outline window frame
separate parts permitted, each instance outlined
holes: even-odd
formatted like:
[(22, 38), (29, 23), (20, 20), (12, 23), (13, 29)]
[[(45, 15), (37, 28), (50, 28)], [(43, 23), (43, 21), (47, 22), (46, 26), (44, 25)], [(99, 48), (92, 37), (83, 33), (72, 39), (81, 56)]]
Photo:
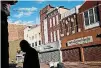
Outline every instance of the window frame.
[[(89, 9), (83, 12), (84, 25), (84, 28), (87, 29), (88, 29), (99, 26), (99, 19), (96, 23), (95, 14), (95, 10), (94, 9), (98, 6), (94, 6), (96, 7), (93, 7)], [(93, 12), (94, 16), (93, 14), (94, 19), (94, 23), (90, 23), (90, 19), (89, 12), (90, 9), (93, 9)], [(85, 12), (87, 11), (88, 13), (89, 25), (85, 25), (85, 20), (84, 12)]]

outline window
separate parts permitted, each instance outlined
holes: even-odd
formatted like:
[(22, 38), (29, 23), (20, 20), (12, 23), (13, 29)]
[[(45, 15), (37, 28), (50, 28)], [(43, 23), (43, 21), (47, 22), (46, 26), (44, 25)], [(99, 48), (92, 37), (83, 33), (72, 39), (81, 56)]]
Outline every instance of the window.
[(39, 45), (41, 45), (41, 41), (39, 41)]
[(32, 43), (32, 47), (34, 47), (34, 43)]
[(97, 10), (98, 12), (97, 7), (96, 7), (89, 9), (89, 10), (84, 12), (84, 23), (85, 29), (93, 28), (94, 27), (99, 26), (98, 17)]
[(63, 33), (63, 24), (64, 23), (60, 22), (60, 26), (61, 30), (60, 31), (62, 35)]
[(50, 19), (50, 27), (52, 27), (52, 19)]
[(53, 38), (52, 33), (51, 31), (51, 42), (53, 42)]
[(59, 24), (58, 17), (58, 15), (56, 15), (56, 20), (57, 24)]
[(66, 47), (68, 47), (68, 43), (66, 43)]
[(35, 39), (37, 39), (37, 34), (35, 34)]
[(98, 20), (98, 17), (97, 12), (98, 14), (97, 10), (97, 7), (94, 8), (95, 18), (95, 22), (99, 21)]
[(68, 18), (68, 21), (70, 21), (70, 18)]
[(54, 31), (54, 41), (56, 41), (56, 31)]
[(35, 42), (35, 46), (37, 46), (37, 42)]
[(68, 21), (66, 19), (66, 24), (68, 24)]
[(34, 36), (32, 36), (32, 41), (34, 38)]
[(89, 20), (88, 15), (88, 11), (86, 11), (85, 13), (84, 11), (85, 23), (86, 26), (89, 25)]
[(90, 24), (94, 23), (94, 18), (93, 9), (90, 9), (89, 11), (90, 23)]
[(57, 30), (57, 37), (58, 41), (60, 38), (59, 34), (59, 30)]
[(74, 20), (75, 19), (71, 18), (71, 22), (74, 22)]
[(55, 17), (53, 17), (53, 26), (55, 26)]

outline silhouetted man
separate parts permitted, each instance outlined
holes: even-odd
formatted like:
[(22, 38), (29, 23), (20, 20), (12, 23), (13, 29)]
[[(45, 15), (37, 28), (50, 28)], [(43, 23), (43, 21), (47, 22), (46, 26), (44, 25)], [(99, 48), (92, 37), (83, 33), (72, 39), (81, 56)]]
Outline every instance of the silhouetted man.
[(38, 52), (30, 46), (30, 45), (26, 40), (22, 40), (20, 43), (21, 50), (26, 53), (24, 59), (23, 68), (40, 68), (40, 66), (38, 56)]

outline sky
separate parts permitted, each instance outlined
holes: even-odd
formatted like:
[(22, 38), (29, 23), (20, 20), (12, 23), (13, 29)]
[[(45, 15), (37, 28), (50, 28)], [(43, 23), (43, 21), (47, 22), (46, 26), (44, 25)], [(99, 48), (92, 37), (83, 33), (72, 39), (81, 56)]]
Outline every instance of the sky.
[(68, 1), (70, 0), (66, 1), (68, 0), (64, 1), (58, 1), (60, 0), (56, 1), (50, 1), (46, 0), (48, 1), (43, 0), (31, 1), (33, 0), (27, 1), (29, 0), (18, 0), (18, 1), (14, 6), (13, 4), (10, 8), (10, 16), (8, 17), (8, 21), (9, 23), (22, 24), (31, 25), (35, 24), (39, 24), (40, 22), (40, 14), (39, 13), (41, 9), (45, 7), (45, 6), (50, 4), (51, 6), (55, 7), (64, 6), (66, 8), (71, 9), (78, 5), (81, 5), (85, 2), (83, 0), (81, 1), (82, 0), (77, 1), (73, 0), (75, 1)]

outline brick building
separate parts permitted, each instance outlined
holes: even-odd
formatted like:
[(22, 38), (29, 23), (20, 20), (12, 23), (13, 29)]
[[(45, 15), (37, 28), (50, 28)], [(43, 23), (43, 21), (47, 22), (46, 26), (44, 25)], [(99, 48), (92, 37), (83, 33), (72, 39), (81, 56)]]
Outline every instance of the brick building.
[[(53, 7), (49, 5), (44, 8), (40, 11), (41, 33), (42, 34), (42, 42), (43, 44), (47, 44), (47, 43), (54, 42), (60, 40), (60, 34), (59, 34), (60, 32), (59, 20), (60, 20), (61, 16), (62, 13), (63, 13), (70, 10), (65, 8), (63, 6), (60, 6), (60, 7)], [(41, 13), (46, 10), (46, 12), (42, 14)], [(47, 9), (47, 7), (50, 7), (50, 9)], [(47, 10), (46, 9), (47, 9)]]
[[(88, 61), (101, 61), (101, 38), (98, 38), (97, 35), (100, 34), (101, 34), (101, 1), (86, 1), (79, 9), (79, 13), (77, 15), (77, 24), (78, 22), (77, 26), (78, 26), (75, 31), (77, 32), (72, 31), (66, 35), (66, 33), (65, 33), (66, 31), (64, 31), (64, 35), (65, 36), (61, 37), (61, 44), (62, 46), (61, 51), (62, 49), (63, 62), (68, 61), (83, 61), (81, 62)], [(72, 30), (74, 30), (75, 24), (74, 26), (72, 22), (71, 25), (72, 23)], [(64, 30), (65, 30), (65, 28), (61, 29)], [(71, 26), (66, 27), (68, 28)], [(67, 17), (66, 19), (68, 19)]]
[[(41, 28), (42, 42), (43, 45), (41, 45), (40, 50), (39, 59), (40, 57), (40, 62), (46, 63), (50, 63), (51, 62), (56, 63), (60, 61), (61, 61), (61, 56), (60, 58), (61, 52), (59, 51), (60, 47), (60, 26), (59, 21), (61, 17), (61, 14), (67, 12), (65, 11), (69, 11), (70, 10), (63, 7), (64, 6), (57, 7), (53, 7), (49, 5), (48, 6), (49, 7), (51, 8), (47, 10), (45, 8), (47, 8), (47, 5), (46, 7), (41, 10), (40, 13), (40, 18)], [(46, 12), (43, 14), (42, 13), (41, 15), (42, 11)], [(54, 57), (56, 58), (53, 58)]]
[[(40, 22), (41, 32), (41, 36), (42, 44), (46, 44), (45, 43), (44, 30), (45, 26), (44, 25), (44, 20), (47, 16), (46, 13), (47, 13), (49, 9), (54, 8), (52, 6), (48, 5), (46, 7), (41, 10), (40, 11)], [(46, 32), (47, 36), (48, 34), (47, 33), (49, 32)], [(46, 25), (46, 27), (47, 27), (47, 26)], [(47, 40), (48, 40), (48, 39), (47, 38)]]
[(26, 26), (25, 25), (17, 24), (8, 24), (8, 28), (9, 36), (9, 41), (19, 40), (20, 39), (24, 39), (24, 29)]

